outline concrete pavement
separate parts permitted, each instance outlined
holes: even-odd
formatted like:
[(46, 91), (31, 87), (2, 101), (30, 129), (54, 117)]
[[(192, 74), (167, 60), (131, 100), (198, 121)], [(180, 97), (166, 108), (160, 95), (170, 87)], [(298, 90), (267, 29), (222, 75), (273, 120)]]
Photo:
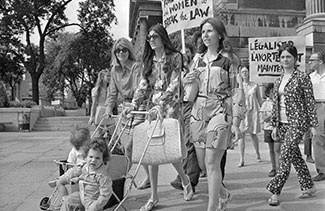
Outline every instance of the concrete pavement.
[[(39, 203), (42, 198), (51, 194), (51, 188), (46, 184), (50, 179), (55, 178), (58, 174), (57, 167), (52, 161), (55, 159), (65, 159), (71, 148), (68, 141), (69, 136), (69, 132), (61, 131), (57, 132), (18, 132), (14, 133), (2, 132), (0, 134), (0, 211), (39, 211)], [(297, 198), (301, 193), (295, 171), (293, 169), (280, 197), (281, 203), (279, 207), (271, 207), (267, 204), (267, 200), (270, 195), (265, 188), (270, 179), (267, 175), (270, 170), (270, 165), (267, 144), (263, 142), (261, 134), (260, 137), (260, 151), (263, 162), (257, 163), (256, 158), (252, 144), (247, 136), (245, 167), (239, 168), (237, 166), (239, 158), (238, 146), (233, 150), (228, 151), (225, 182), (226, 185), (233, 195), (233, 199), (228, 206), (230, 211), (277, 211), (281, 210), (290, 211), (325, 211), (325, 181), (315, 183), (318, 191), (316, 197), (304, 200)], [(187, 202), (183, 200), (182, 192), (172, 188), (168, 183), (176, 177), (176, 172), (171, 165), (162, 165), (159, 170), (159, 194), (160, 200), (156, 210), (165, 211), (197, 211), (206, 210), (208, 198), (207, 191), (208, 187), (206, 178), (201, 178), (192, 201)], [(150, 189), (144, 190), (138, 190), (133, 187), (124, 205), (130, 211), (137, 210), (147, 201), (150, 196)], [(142, 168), (136, 178), (136, 182), (140, 183), (144, 176)], [(314, 164), (308, 164), (312, 177), (316, 174)], [(136, 167), (134, 164), (130, 172), (132, 174)], [(300, 148), (303, 149), (303, 143)]]

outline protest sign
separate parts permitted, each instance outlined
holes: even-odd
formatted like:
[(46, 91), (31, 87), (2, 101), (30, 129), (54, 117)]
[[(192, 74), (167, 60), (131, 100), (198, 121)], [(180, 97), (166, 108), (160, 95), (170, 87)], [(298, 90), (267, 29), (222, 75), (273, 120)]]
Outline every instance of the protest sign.
[(282, 42), (291, 43), (297, 48), (298, 54), (298, 58), (297, 65), (299, 65), (298, 69), (305, 72), (305, 59), (306, 55), (305, 50), (305, 38), (298, 36), (289, 36), (287, 37), (273, 37), (253, 38), (249, 38), (249, 59), (250, 77), (250, 81), (257, 83), (270, 83), (275, 81), (277, 77), (282, 74), (283, 70), (279, 62), (278, 50)]
[(182, 29), (190, 28), (199, 26), (201, 22), (205, 19), (209, 17), (213, 17), (213, 0), (162, 0), (163, 24), (169, 34)]

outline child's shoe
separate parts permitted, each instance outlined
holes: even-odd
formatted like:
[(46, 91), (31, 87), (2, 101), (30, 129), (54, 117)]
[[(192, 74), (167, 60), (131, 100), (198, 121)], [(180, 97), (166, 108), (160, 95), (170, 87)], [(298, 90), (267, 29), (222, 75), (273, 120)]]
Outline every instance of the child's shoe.
[(52, 188), (56, 187), (57, 179), (55, 179), (50, 181), (49, 180), (48, 185)]

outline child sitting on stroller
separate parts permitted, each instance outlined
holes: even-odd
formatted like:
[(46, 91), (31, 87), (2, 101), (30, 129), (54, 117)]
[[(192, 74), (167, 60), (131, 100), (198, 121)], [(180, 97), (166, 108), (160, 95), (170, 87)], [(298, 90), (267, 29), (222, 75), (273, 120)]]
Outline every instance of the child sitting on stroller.
[[(90, 138), (90, 132), (88, 128), (81, 128), (72, 132), (70, 138), (70, 142), (73, 146), (68, 156), (67, 160), (68, 164), (72, 164), (83, 165), (85, 162), (85, 152), (86, 144), (89, 142)], [(62, 196), (67, 195), (68, 195), (68, 192), (66, 187), (67, 183), (59, 177), (57, 180), (56, 185), (62, 195)]]
[(108, 173), (108, 163), (110, 156), (109, 152), (108, 147), (104, 139), (99, 137), (94, 139), (87, 143), (86, 148), (86, 163), (81, 167), (75, 167), (68, 170), (60, 179), (61, 183), (78, 182), (79, 184), (79, 191), (64, 197), (62, 206), (61, 207), (61, 211), (69, 211), (75, 210), (76, 207), (80, 208), (84, 207), (88, 211), (99, 211), (103, 209), (103, 208), (110, 198), (112, 193), (112, 181)]
[[(72, 147), (67, 160), (64, 164), (60, 164), (59, 170), (61, 175), (66, 171), (65, 167), (68, 167), (75, 164), (78, 165), (82, 165), (85, 161), (85, 149), (86, 143), (90, 141), (90, 132), (88, 128), (80, 128), (71, 132), (69, 142), (71, 143)], [(55, 179), (48, 182), (50, 187), (55, 188), (52, 192), (50, 198), (46, 197), (41, 200), (40, 207), (43, 210), (59, 210), (61, 206), (62, 196), (68, 195), (68, 191), (66, 187), (67, 183), (63, 180), (60, 180), (60, 177)]]

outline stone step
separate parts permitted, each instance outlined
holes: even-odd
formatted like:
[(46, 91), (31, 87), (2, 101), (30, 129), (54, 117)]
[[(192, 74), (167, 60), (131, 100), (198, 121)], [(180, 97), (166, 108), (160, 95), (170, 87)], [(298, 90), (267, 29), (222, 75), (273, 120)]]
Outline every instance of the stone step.
[(77, 128), (81, 128), (84, 127), (88, 128), (92, 130), (94, 126), (89, 126), (88, 124), (89, 116), (60, 116), (58, 117), (45, 117), (39, 118), (39, 119), (36, 123), (33, 128), (33, 131), (71, 131)]
[(76, 129), (77, 128), (89, 128), (91, 132), (92, 131), (94, 130), (93, 127), (94, 126), (84, 125), (79, 125), (75, 126), (69, 126), (65, 127), (59, 126), (38, 126), (33, 128), (33, 131), (72, 131)]

